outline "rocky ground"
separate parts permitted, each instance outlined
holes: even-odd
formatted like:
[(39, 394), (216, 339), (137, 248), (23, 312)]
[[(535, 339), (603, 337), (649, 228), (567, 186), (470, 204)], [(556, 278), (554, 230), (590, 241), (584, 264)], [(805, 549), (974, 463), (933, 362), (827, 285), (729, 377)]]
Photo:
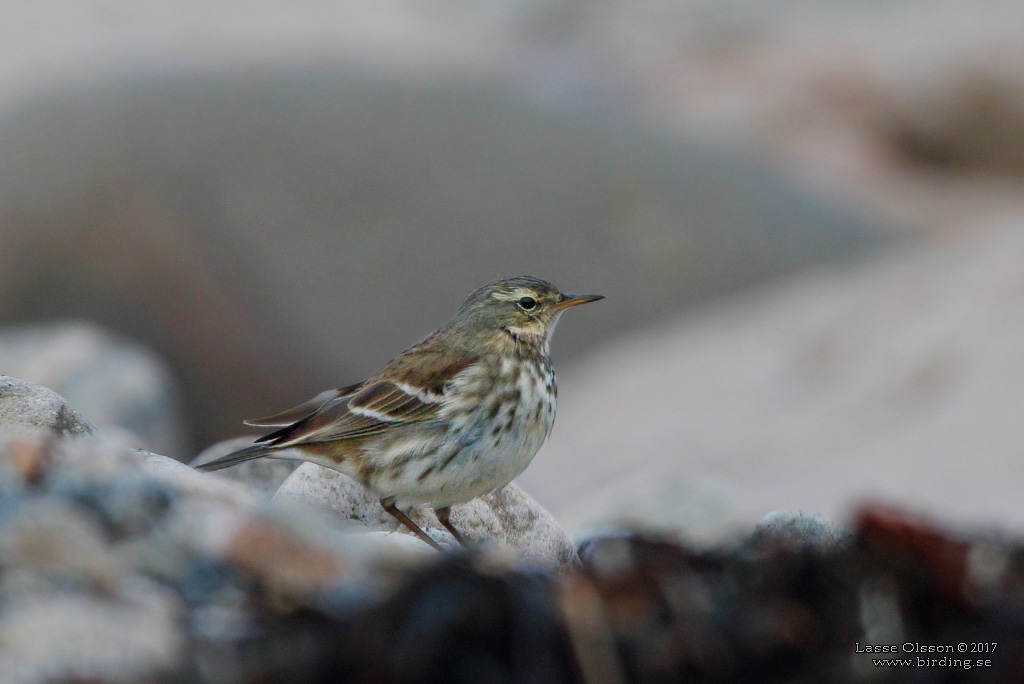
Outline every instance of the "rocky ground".
[[(386, 530), (353, 485), (320, 484), (330, 499), (311, 492), (316, 473), (292, 473), (272, 501), (264, 489), (206, 473), (101, 434), (56, 393), (5, 375), (0, 378), (0, 673), (11, 684), (53, 682), (482, 682), (873, 682), (935, 682), (1017, 682), (1024, 663), (1024, 543), (989, 534), (955, 535), (894, 509), (864, 508), (848, 528), (817, 516), (781, 512), (768, 516), (737, 541), (696, 550), (669, 534), (606, 530), (579, 542), (577, 556), (545, 512), (513, 486), (481, 503), (495, 520), (536, 521), (514, 532), (477, 521), (471, 510), (456, 519), (474, 543), (439, 554), (413, 537)], [(911, 659), (899, 664), (874, 664), (879, 656)], [(867, 647), (892, 646), (899, 652), (878, 654)], [(248, 473), (266, 485), (268, 474)]]

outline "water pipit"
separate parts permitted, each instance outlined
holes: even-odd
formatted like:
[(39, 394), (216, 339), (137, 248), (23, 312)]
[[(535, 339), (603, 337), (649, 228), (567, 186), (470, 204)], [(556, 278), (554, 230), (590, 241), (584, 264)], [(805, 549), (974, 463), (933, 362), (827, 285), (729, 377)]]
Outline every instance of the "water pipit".
[(570, 307), (604, 298), (597, 295), (566, 295), (544, 280), (520, 276), (500, 279), (473, 292), (448, 324), (386, 364), (379, 372), (361, 383), (324, 392), (298, 407), (267, 418), (245, 421), (248, 425), (279, 428), (257, 440), (254, 445), (198, 467), (211, 472), (262, 456), (306, 461), (347, 474), (381, 497), (381, 506), (424, 541), (438, 549), (439, 545), (400, 509), (396, 503), (422, 503), (433, 507), (439, 521), (461, 544), (462, 536), (448, 519), (451, 507), (505, 486), (528, 466), (553, 428), (557, 391), (549, 350), (550, 339), (561, 314)]

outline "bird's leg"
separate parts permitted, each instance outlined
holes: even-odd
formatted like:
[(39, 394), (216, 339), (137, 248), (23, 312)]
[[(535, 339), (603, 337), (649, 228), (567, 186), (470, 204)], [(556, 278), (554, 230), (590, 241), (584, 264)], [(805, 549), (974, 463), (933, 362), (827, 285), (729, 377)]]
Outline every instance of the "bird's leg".
[(395, 517), (400, 523), (404, 525), (423, 541), (439, 551), (443, 550), (441, 546), (425, 533), (420, 527), (395, 505), (395, 497), (386, 497), (379, 500), (385, 511), (386, 511)]
[(446, 506), (444, 507), (435, 509), (435, 514), (439, 521), (452, 535), (460, 545), (465, 546), (465, 540), (459, 531), (451, 524), (449, 519), (450, 511), (450, 506)]

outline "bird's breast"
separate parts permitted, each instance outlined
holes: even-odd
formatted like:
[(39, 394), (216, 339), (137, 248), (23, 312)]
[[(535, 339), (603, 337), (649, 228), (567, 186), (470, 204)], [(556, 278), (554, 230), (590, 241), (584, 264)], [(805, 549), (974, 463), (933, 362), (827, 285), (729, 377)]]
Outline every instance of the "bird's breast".
[(557, 389), (550, 361), (544, 357), (529, 360), (505, 358), (489, 366), (483, 364), (465, 371), (448, 388), (449, 396), (440, 414), (448, 424), (448, 435), (457, 445), (444, 469), (448, 478), (461, 483), (460, 490), (476, 492), (474, 496), (502, 487), (516, 477), (527, 467), (550, 433), (554, 422)]

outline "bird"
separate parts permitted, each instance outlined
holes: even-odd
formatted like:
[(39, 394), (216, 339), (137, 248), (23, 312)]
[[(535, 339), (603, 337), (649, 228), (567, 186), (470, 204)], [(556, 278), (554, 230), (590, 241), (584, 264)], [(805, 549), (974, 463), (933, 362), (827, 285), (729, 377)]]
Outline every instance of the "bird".
[(297, 407), (269, 417), (244, 421), (247, 425), (277, 429), (257, 439), (254, 444), (196, 468), (210, 472), (262, 457), (307, 461), (348, 475), (379, 496), (382, 507), (424, 542), (441, 551), (441, 547), (401, 510), (397, 504), (427, 504), (460, 545), (466, 541), (449, 520), (451, 508), (503, 487), (525, 470), (553, 429), (558, 389), (550, 355), (551, 337), (562, 313), (571, 307), (604, 299), (601, 295), (564, 295), (552, 283), (530, 276), (515, 276), (498, 279), (473, 291), (448, 323), (385, 364), (376, 374), (359, 383), (325, 391)]

